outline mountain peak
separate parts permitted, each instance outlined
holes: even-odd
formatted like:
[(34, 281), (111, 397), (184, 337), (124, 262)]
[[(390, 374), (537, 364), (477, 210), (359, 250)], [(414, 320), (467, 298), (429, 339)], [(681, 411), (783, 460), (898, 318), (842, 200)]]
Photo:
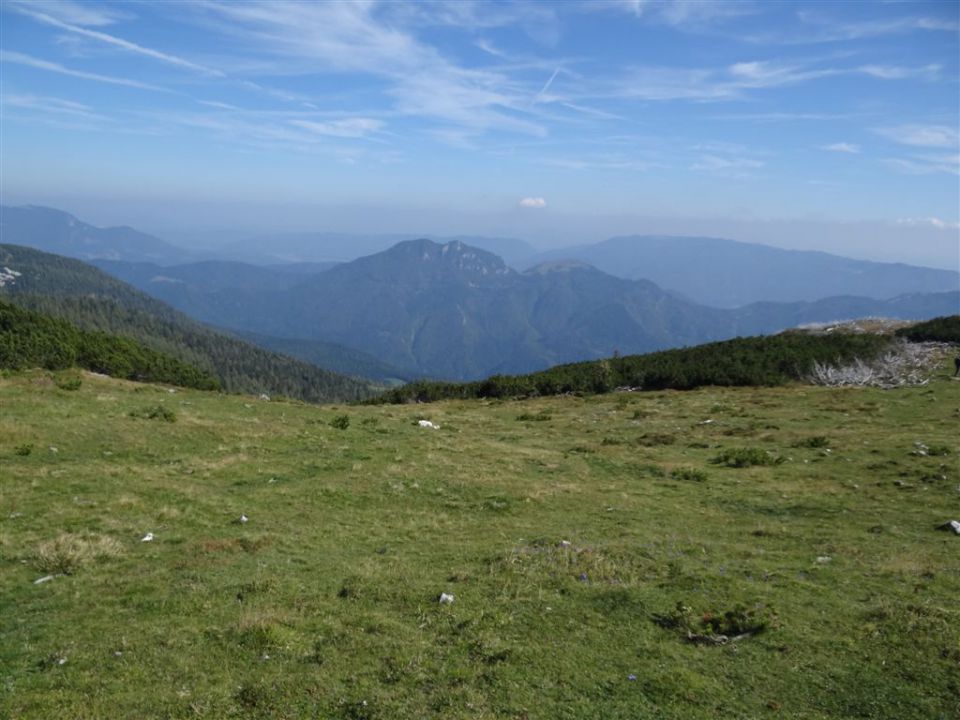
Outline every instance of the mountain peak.
[(471, 246), (457, 240), (441, 244), (427, 239), (418, 239), (399, 243), (385, 253), (394, 259), (423, 266), (433, 266), (446, 272), (452, 270), (471, 275), (494, 276), (512, 273), (501, 258), (494, 254)]

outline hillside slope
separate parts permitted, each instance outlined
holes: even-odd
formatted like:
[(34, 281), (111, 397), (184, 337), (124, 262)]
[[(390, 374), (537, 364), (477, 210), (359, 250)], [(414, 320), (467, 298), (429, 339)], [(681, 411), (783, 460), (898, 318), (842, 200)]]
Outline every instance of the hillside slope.
[(217, 375), (225, 391), (281, 394), (313, 402), (358, 399), (372, 394), (369, 382), (332, 373), (291, 358), (271, 352), (208, 328), (139, 291), (80, 261), (13, 245), (0, 245), (0, 266), (19, 273), (0, 287), (0, 297), (12, 303), (70, 321), (80, 327), (133, 338), (156, 350), (173, 356)]
[(117, 378), (147, 382), (166, 383), (206, 390), (219, 389), (219, 383), (216, 378), (171, 356), (158, 352), (130, 339), (101, 332), (80, 330), (66, 321), (30, 311), (0, 300), (0, 369), (17, 371), (32, 368), (59, 370), (76, 367)]
[[(608, 719), (715, 720), (719, 718), (922, 720), (960, 717), (959, 536), (936, 528), (957, 515), (959, 382), (943, 367), (928, 387), (893, 391), (809, 387), (721, 388), (511, 401), (450, 401), (427, 406), (321, 407), (192, 391), (176, 392), (86, 375), (78, 391), (63, 393), (34, 374), (0, 377), (0, 633), (0, 716), (14, 718), (328, 718), (340, 720)], [(160, 405), (177, 414), (174, 423), (145, 419), (143, 409)]]

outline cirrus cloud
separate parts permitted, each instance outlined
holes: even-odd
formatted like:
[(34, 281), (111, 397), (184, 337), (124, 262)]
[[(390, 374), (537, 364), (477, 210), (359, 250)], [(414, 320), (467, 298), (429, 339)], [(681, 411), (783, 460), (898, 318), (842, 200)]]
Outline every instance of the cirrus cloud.
[(520, 200), (518, 204), (522, 208), (541, 209), (547, 206), (546, 200), (542, 197), (525, 197)]

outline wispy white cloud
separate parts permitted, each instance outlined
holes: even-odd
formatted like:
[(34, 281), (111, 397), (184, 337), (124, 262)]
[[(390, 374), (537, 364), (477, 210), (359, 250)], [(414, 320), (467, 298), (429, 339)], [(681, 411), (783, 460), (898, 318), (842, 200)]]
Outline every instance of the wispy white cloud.
[(749, 176), (750, 171), (760, 169), (766, 165), (763, 161), (750, 158), (722, 156), (707, 154), (703, 154), (690, 168), (691, 170), (741, 178)]
[(843, 120), (852, 118), (857, 116), (852, 114), (813, 113), (806, 112), (747, 112), (743, 113), (725, 113), (713, 115), (711, 119), (739, 122), (745, 121), (768, 122), (822, 121)]
[(471, 32), (507, 27), (519, 28), (537, 42), (547, 45), (554, 45), (560, 36), (560, 23), (555, 9), (546, 3), (538, 2), (504, 2), (492, 3), (481, 0), (422, 0), (414, 3), (385, 3), (384, 8), (391, 20), (410, 26), (427, 27), (434, 26), (453, 27)]
[[(643, 66), (630, 68), (610, 88), (610, 95), (653, 101), (720, 101), (744, 98), (754, 92), (791, 86), (831, 77), (858, 75), (869, 75), (880, 79), (893, 80), (915, 77), (931, 77), (940, 67), (933, 65), (922, 68), (910, 68), (871, 66), (843, 67), (761, 60), (737, 62), (721, 68), (688, 68)], [(756, 116), (765, 119), (827, 119), (835, 116), (818, 113), (799, 114), (793, 113), (767, 113)]]
[(12, 9), (39, 10), (66, 23), (89, 27), (97, 27), (110, 25), (119, 20), (129, 18), (128, 7), (121, 11), (119, 3), (113, 3), (106, 5), (94, 5), (90, 3), (80, 3), (69, 0), (6, 0), (6, 5)]
[(928, 217), (926, 218), (905, 218), (897, 220), (897, 224), (902, 225), (911, 226), (930, 227), (947, 230), (955, 230), (960, 229), (960, 222), (944, 220), (936, 217)]
[(322, 122), (307, 120), (292, 120), (291, 124), (317, 134), (342, 138), (361, 138), (381, 130), (384, 122), (376, 119), (356, 117)]
[(216, 77), (223, 77), (224, 73), (218, 70), (200, 65), (182, 58), (134, 43), (119, 37), (96, 30), (92, 30), (62, 20), (45, 13), (34, 10), (35, 5), (25, 5), (19, 4), (13, 6), (17, 11), (41, 23), (94, 40), (125, 51), (142, 56), (184, 69)]
[(532, 117), (529, 99), (534, 93), (531, 89), (494, 70), (464, 67), (452, 61), (402, 28), (386, 24), (376, 15), (377, 6), (370, 3), (327, 2), (323, 3), (267, 2), (226, 3), (212, 0), (201, 5), (215, 19), (222, 20), (221, 31), (244, 39), (260, 52), (276, 58), (275, 72), (287, 74), (338, 73), (363, 73), (384, 79), (389, 82), (388, 95), (394, 99), (396, 111), (482, 131), (496, 129), (542, 136), (547, 130)]
[(960, 136), (956, 127), (941, 125), (906, 124), (892, 127), (875, 128), (875, 132), (884, 137), (897, 143), (910, 146), (937, 148), (956, 148), (960, 143)]
[(833, 152), (852, 154), (858, 154), (862, 151), (860, 145), (844, 142), (834, 143), (820, 146), (820, 149)]
[(900, 158), (888, 158), (884, 160), (885, 164), (904, 174), (913, 175), (933, 175), (937, 174), (960, 175), (960, 154), (921, 154)]
[(557, 67), (534, 98), (534, 102), (539, 101), (545, 97), (550, 88), (557, 76), (560, 72), (562, 68)]
[(697, 30), (758, 12), (758, 5), (748, 0), (589, 0), (581, 6), (588, 10), (612, 10), (626, 13), (640, 19), (681, 29)]
[(41, 114), (67, 116), (91, 121), (106, 122), (110, 119), (94, 111), (89, 106), (73, 101), (53, 97), (24, 94), (4, 94), (0, 101), (5, 106), (36, 111)]
[(787, 43), (800, 41), (806, 43), (854, 40), (919, 31), (960, 32), (960, 24), (954, 19), (910, 15), (886, 19), (849, 21), (843, 21), (816, 11), (805, 10), (797, 13), (798, 20), (811, 27), (811, 34), (799, 34), (793, 38), (784, 38)]
[(165, 91), (165, 88), (129, 79), (72, 69), (55, 62), (33, 57), (29, 55), (14, 51), (0, 50), (0, 62), (8, 62), (78, 78), (109, 84), (156, 91)]
[(231, 104), (218, 101), (202, 100), (195, 101), (199, 104), (209, 107), (222, 110), (235, 111), (240, 110), (240, 108)]
[(860, 72), (866, 75), (885, 80), (896, 80), (916, 78), (931, 81), (938, 79), (942, 68), (941, 64), (929, 64), (922, 67), (909, 67), (885, 65), (865, 65), (858, 68)]
[(553, 167), (577, 171), (592, 171), (597, 170), (606, 171), (629, 170), (643, 172), (656, 168), (667, 167), (660, 163), (631, 159), (618, 155), (592, 155), (588, 157), (549, 157), (542, 160), (542, 164)]
[(542, 197), (525, 197), (520, 200), (518, 204), (520, 208), (535, 209), (541, 209), (547, 206), (546, 200)]

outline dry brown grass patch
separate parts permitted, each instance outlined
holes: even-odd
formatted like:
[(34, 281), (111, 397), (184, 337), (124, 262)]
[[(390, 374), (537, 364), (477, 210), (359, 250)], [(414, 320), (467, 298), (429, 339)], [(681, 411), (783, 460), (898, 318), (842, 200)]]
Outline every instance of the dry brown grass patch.
[(35, 567), (42, 572), (57, 574), (73, 574), (81, 567), (92, 562), (121, 555), (123, 551), (122, 543), (111, 537), (97, 534), (83, 535), (61, 533), (57, 538), (41, 543), (32, 555), (30, 559)]

